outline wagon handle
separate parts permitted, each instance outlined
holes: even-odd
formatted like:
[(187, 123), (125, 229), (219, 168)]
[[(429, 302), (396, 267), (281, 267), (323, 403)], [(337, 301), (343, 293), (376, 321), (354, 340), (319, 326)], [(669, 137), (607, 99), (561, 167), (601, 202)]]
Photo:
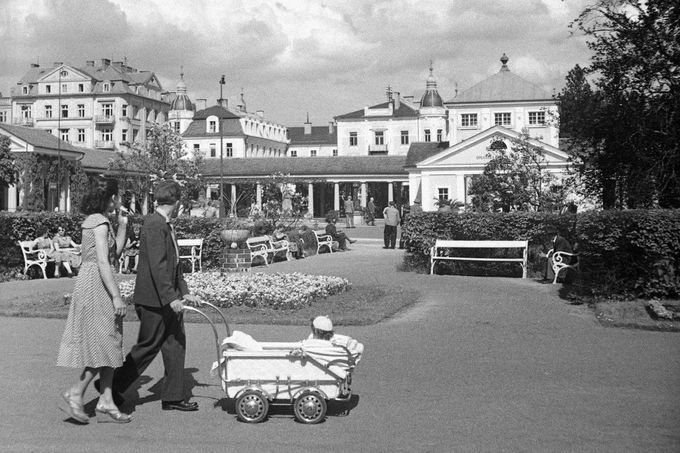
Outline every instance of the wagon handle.
[[(187, 311), (192, 311), (204, 317), (209, 323), (213, 331), (215, 339), (216, 352), (218, 368), (218, 372), (222, 368), (221, 364), (220, 349), (219, 339), (217, 329), (215, 325), (211, 319), (202, 311), (196, 308), (187, 305), (183, 305), (182, 310), (186, 312)], [(223, 377), (220, 371), (220, 377), (226, 381), (226, 376)], [(226, 373), (226, 365), (225, 367), (225, 375)]]
[(202, 300), (200, 304), (200, 306), (206, 305), (210, 307), (218, 313), (222, 319), (223, 322), (225, 326), (227, 337), (232, 335), (231, 334), (231, 330), (225, 316), (219, 308), (213, 304)]

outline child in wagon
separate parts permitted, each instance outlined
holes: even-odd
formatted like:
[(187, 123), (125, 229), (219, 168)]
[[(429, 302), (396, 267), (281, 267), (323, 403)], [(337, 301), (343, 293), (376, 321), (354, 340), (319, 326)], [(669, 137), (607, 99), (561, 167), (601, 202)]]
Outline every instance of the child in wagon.
[(312, 331), (307, 339), (302, 342), (303, 347), (322, 347), (330, 343), (337, 346), (342, 346), (348, 349), (357, 364), (360, 360), (364, 349), (363, 345), (356, 340), (348, 336), (344, 335), (336, 334), (333, 329), (332, 321), (326, 316), (318, 316), (312, 319), (311, 328)]

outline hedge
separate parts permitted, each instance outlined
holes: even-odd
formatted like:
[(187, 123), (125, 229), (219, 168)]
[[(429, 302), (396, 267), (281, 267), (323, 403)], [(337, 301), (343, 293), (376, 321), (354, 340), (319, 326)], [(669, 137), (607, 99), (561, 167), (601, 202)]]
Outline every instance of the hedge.
[[(63, 227), (76, 243), (81, 243), (81, 230), (80, 225), (85, 216), (81, 214), (55, 213), (45, 212), (28, 212), (16, 213), (0, 212), (0, 268), (14, 269), (23, 268), (23, 257), (17, 242), (21, 240), (32, 240), (39, 236), (46, 227), (53, 233), (59, 225)], [(202, 261), (204, 268), (218, 268), (220, 264), (220, 258), (224, 245), (220, 237), (220, 232), (225, 226), (236, 225), (240, 228), (251, 229), (251, 235), (259, 235), (271, 233), (274, 225), (268, 220), (262, 220), (254, 223), (245, 221), (241, 219), (208, 219), (200, 217), (178, 217), (174, 224), (179, 238), (204, 238)], [(309, 230), (303, 237), (305, 241), (305, 249), (312, 252), (316, 250), (313, 233)], [(133, 224), (143, 224), (143, 216), (130, 216), (128, 228), (131, 229)]]
[(676, 271), (680, 263), (680, 210), (631, 210), (627, 211), (596, 211), (564, 215), (520, 212), (506, 213), (420, 213), (408, 217), (404, 224), (403, 235), (410, 253), (411, 263), (424, 270), (429, 263), (429, 249), (437, 239), (462, 240), (528, 240), (530, 245), (529, 254), (530, 276), (542, 273), (545, 263), (540, 254), (550, 245), (545, 243), (549, 227), (557, 228), (581, 253), (581, 274), (584, 280), (596, 293), (606, 295), (622, 295), (628, 297), (677, 297), (680, 293), (680, 272)]

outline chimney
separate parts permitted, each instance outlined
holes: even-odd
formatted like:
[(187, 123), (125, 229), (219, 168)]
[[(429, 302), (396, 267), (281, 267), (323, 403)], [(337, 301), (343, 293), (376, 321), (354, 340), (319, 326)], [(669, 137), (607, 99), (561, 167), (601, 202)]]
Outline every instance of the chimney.
[(31, 63), (30, 66), (32, 68), (38, 68), (41, 66), (37, 63)]
[(394, 109), (395, 111), (399, 109), (400, 107), (400, 93), (398, 92), (394, 92)]
[(120, 70), (124, 69), (123, 68), (123, 62), (121, 61), (114, 61), (113, 64), (114, 67)]
[(225, 109), (228, 109), (228, 99), (224, 98), (220, 98), (218, 99), (217, 100), (217, 104)]
[(53, 63), (54, 67), (59, 67), (64, 64), (62, 63), (64, 62), (59, 61), (56, 61)]
[[(196, 99), (196, 106), (197, 110), (203, 110), (207, 108), (207, 99), (203, 98), (200, 98)], [(199, 103), (201, 106), (202, 104), (202, 108), (198, 108)]]
[(334, 132), (334, 123), (335, 122), (331, 121), (329, 123), (329, 135), (332, 135)]
[(304, 134), (306, 135), (310, 135), (312, 132), (312, 124), (309, 119), (309, 114), (307, 111), (307, 119), (305, 123), (304, 124)]
[(111, 60), (109, 59), (102, 58), (101, 61), (101, 66), (104, 70), (105, 69), (111, 64)]
[(263, 119), (265, 118), (264, 111), (262, 110), (257, 110), (256, 113), (259, 117)]
[(94, 60), (87, 60), (86, 62), (86, 66), (89, 67), (94, 67)]

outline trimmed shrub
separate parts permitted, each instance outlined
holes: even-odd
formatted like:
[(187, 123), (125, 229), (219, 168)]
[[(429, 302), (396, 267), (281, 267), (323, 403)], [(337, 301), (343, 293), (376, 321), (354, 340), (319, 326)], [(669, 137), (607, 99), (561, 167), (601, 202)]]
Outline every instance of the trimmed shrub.
[[(545, 232), (551, 227), (556, 228), (581, 254), (581, 275), (590, 286), (594, 293), (610, 296), (617, 295), (628, 297), (678, 297), (680, 293), (680, 274), (677, 270), (680, 263), (680, 210), (631, 210), (627, 211), (603, 211), (564, 215), (520, 212), (506, 213), (446, 213), (432, 212), (416, 214), (407, 218), (403, 230), (403, 236), (410, 252), (408, 264), (424, 270), (429, 264), (429, 250), (436, 239), (459, 240), (529, 240), (529, 270), (534, 276), (543, 271), (546, 262), (540, 255), (550, 246)], [(466, 267), (456, 264), (457, 269)]]
[[(17, 241), (32, 240), (39, 236), (46, 226), (52, 232), (56, 231), (57, 226), (65, 227), (66, 232), (77, 243), (81, 243), (81, 224), (84, 218), (82, 214), (39, 212), (24, 212), (14, 213), (0, 212), (0, 268), (4, 267), (14, 269), (23, 267), (23, 257)], [(273, 222), (267, 219), (259, 220), (255, 223), (242, 219), (224, 219), (196, 217), (178, 217), (174, 223), (178, 238), (204, 238), (202, 260), (203, 268), (218, 268), (220, 264), (220, 259), (224, 246), (220, 236), (221, 230), (225, 228), (238, 228), (249, 229), (252, 235), (260, 235), (270, 233), (274, 230)], [(132, 232), (132, 225), (137, 224), (142, 224), (145, 216), (135, 215), (129, 217), (128, 230), (128, 237)], [(316, 245), (309, 242), (309, 235), (305, 235), (305, 248), (316, 249)], [(117, 228), (115, 220), (112, 225)], [(311, 237), (314, 237), (310, 230)]]

